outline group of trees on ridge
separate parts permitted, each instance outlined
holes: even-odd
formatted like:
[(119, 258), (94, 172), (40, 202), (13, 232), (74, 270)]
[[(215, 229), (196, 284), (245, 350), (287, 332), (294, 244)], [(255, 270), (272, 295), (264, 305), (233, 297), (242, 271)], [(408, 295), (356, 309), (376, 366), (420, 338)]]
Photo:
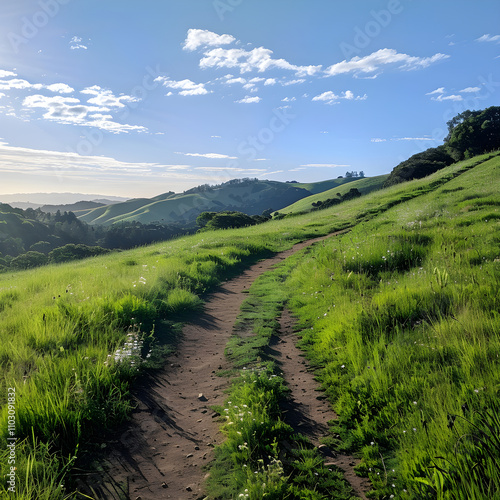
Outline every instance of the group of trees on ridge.
[(395, 167), (384, 184), (385, 187), (400, 183), (409, 180), (424, 177), (458, 161), (500, 149), (500, 107), (493, 106), (484, 110), (476, 111), (467, 110), (457, 115), (447, 123), (448, 133), (443, 145), (415, 154)]

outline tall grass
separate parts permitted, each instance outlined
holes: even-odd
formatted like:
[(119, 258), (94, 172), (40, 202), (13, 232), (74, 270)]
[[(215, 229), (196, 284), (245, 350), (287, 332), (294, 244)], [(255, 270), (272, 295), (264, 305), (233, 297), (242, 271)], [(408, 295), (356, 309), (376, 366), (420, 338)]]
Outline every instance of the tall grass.
[[(0, 450), (6, 450), (8, 408), (6, 404), (8, 388), (16, 388), (16, 438), (26, 444), (18, 447), (17, 466), (21, 478), (33, 453), (47, 464), (45, 471), (54, 485), (65, 479), (59, 474), (69, 466), (66, 457), (77, 455), (77, 450), (124, 418), (130, 409), (130, 383), (148, 362), (151, 349), (161, 345), (161, 335), (171, 324), (200, 309), (202, 296), (218, 283), (271, 252), (288, 248), (295, 242), (354, 225), (359, 221), (375, 217), (387, 228), (396, 221), (382, 218), (395, 205), (404, 207), (403, 201), (456, 183), (477, 159), (448, 168), (428, 178), (374, 193), (343, 204), (341, 213), (334, 208), (315, 213), (242, 229), (199, 234), (126, 252), (122, 252), (71, 263), (41, 267), (35, 270), (0, 274)], [(428, 278), (435, 267), (449, 275), (448, 282), (460, 279), (464, 286), (450, 295), (453, 300), (475, 296), (485, 305), (480, 311), (488, 316), (488, 307), (498, 307), (491, 279), (483, 279), (485, 271), (496, 277), (496, 268), (490, 266), (494, 233), (485, 231), (471, 236), (475, 244), (455, 240), (456, 258), (473, 267), (473, 272), (459, 271), (441, 260), (430, 264), (429, 244), (434, 248), (440, 244), (439, 234), (431, 234), (432, 244), (408, 243), (411, 249), (402, 251), (409, 267), (421, 259), (429, 262), (425, 271)], [(456, 219), (461, 228), (491, 227), (497, 223), (494, 191), (485, 198), (472, 189), (465, 189), (458, 194), (463, 201)], [(337, 271), (340, 281), (348, 284), (347, 293), (354, 294), (366, 281), (373, 289), (378, 286), (373, 276), (359, 272), (359, 264), (349, 277), (342, 260)], [(46, 487), (26, 486), (22, 480), (17, 483), (18, 498), (44, 498)], [(437, 201), (435, 210), (422, 223), (431, 231), (437, 213), (441, 218), (446, 216)], [(6, 493), (7, 461), (0, 460), (0, 493)], [(371, 354), (351, 339), (352, 347), (367, 357)], [(380, 268), (376, 271), (383, 282), (391, 269)], [(416, 244), (422, 251), (416, 258), (412, 253), (411, 244)], [(338, 343), (332, 331), (326, 345)], [(404, 241), (392, 241), (397, 252)], [(457, 320), (468, 322), (466, 316), (456, 313)], [(433, 318), (437, 329), (439, 317), (436, 313)], [(399, 235), (413, 232), (399, 229)], [(398, 226), (413, 223), (397, 221)], [(433, 282), (431, 293), (439, 285)], [(444, 289), (443, 300), (449, 291)]]
[(359, 452), (364, 459), (359, 469), (372, 480), (375, 498), (466, 498), (489, 499), (498, 495), (500, 450), (498, 443), (500, 343), (500, 229), (495, 202), (500, 201), (499, 195), (485, 192), (484, 186), (500, 182), (499, 160), (495, 159), (478, 166), (433, 192), (399, 205), (356, 227), (348, 234), (317, 247), (306, 256), (291, 259), (286, 290), (291, 290), (289, 302), (302, 324), (302, 344), (316, 364), (323, 366), (319, 376), (339, 416), (336, 430), (341, 439), (336, 443), (339, 448)]

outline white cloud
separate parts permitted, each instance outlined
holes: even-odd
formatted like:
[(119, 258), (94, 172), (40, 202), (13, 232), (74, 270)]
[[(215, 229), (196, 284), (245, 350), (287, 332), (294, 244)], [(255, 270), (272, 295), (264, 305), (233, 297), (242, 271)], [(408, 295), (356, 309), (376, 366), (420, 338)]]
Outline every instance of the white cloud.
[(68, 85), (63, 83), (56, 83), (48, 85), (44, 85), (39, 83), (33, 84), (24, 79), (16, 78), (7, 79), (5, 78), (18, 76), (17, 74), (11, 71), (4, 70), (0, 70), (0, 90), (25, 90), (29, 89), (34, 90), (39, 90), (46, 89), (55, 93), (70, 93), (74, 92), (74, 89)]
[(283, 102), (292, 102), (296, 101), (296, 97), (286, 97), (281, 100)]
[[(454, 94), (452, 95), (445, 95), (446, 93), (445, 87), (440, 87), (431, 92), (424, 94), (427, 95), (432, 96), (431, 99), (432, 100), (440, 102), (449, 100), (454, 101), (463, 101), (463, 96)], [(470, 88), (465, 89), (459, 92), (472, 92), (472, 87), (468, 87)], [(479, 88), (476, 89), (480, 90)]]
[(463, 89), (459, 91), (461, 92), (466, 93), (473, 93), (478, 92), (482, 89), (479, 87), (468, 87)]
[(463, 99), (463, 97), (462, 96), (453, 94), (454, 95), (443, 96), (445, 95), (439, 95), (436, 97), (431, 98), (431, 99), (439, 102), (444, 101), (450, 100), (453, 101), (462, 101)]
[(438, 53), (430, 57), (422, 58), (400, 53), (393, 49), (384, 48), (377, 51), (367, 56), (363, 57), (356, 56), (349, 61), (345, 60), (329, 67), (324, 72), (329, 76), (334, 76), (342, 74), (354, 73), (354, 75), (361, 74), (373, 73), (379, 70), (384, 66), (399, 64), (398, 69), (405, 70), (409, 70), (426, 68), (432, 64), (450, 57), (449, 55)]
[(258, 103), (262, 100), (260, 97), (256, 96), (252, 97), (250, 96), (246, 96), (242, 99), (234, 101), (236, 102), (234, 103), (238, 103), (248, 104), (252, 103)]
[(42, 175), (51, 177), (53, 181), (55, 175), (62, 176), (66, 179), (88, 178), (92, 175), (96, 180), (104, 177), (120, 179), (124, 176), (141, 176), (150, 175), (155, 167), (162, 167), (162, 165), (151, 163), (134, 163), (122, 162), (110, 157), (98, 156), (81, 156), (75, 153), (32, 149), (10, 146), (4, 142), (0, 142), (0, 171), (4, 172), (10, 172), (18, 174), (25, 174), (38, 176)]
[(219, 35), (211, 31), (198, 29), (189, 29), (183, 48), (185, 50), (193, 51), (201, 47), (226, 45), (232, 43), (236, 40), (233, 36), (225, 34), (223, 35)]
[(299, 76), (310, 75), (314, 75), (320, 71), (321, 66), (298, 66), (290, 63), (283, 59), (272, 59), (273, 51), (260, 47), (248, 51), (239, 48), (231, 49), (216, 48), (205, 52), (203, 57), (200, 61), (200, 68), (238, 68), (241, 74), (256, 70), (259, 72), (264, 72), (270, 69), (281, 69), (293, 71)]
[(445, 87), (441, 87), (436, 89), (435, 90), (425, 94), (426, 95), (442, 94), (445, 93)]
[(111, 90), (101, 88), (100, 86), (94, 85), (94, 86), (86, 88), (79, 93), (95, 96), (87, 100), (88, 103), (93, 104), (102, 108), (105, 110), (108, 108), (122, 108), (126, 106), (126, 103), (138, 102), (140, 99), (125, 95), (117, 96), (114, 95)]
[[(117, 134), (120, 133), (126, 133), (132, 131), (143, 132), (147, 130), (145, 127), (118, 123), (113, 120), (111, 114), (103, 114), (109, 111), (109, 107), (97, 106), (90, 106), (83, 104), (78, 98), (57, 96), (49, 97), (37, 94), (26, 97), (23, 101), (23, 106), (28, 109), (39, 108), (45, 110), (43, 118), (63, 124), (67, 124), (94, 127)], [(116, 106), (116, 101), (111, 101), (110, 104)]]
[(296, 79), (292, 80), (283, 82), (282, 83), (283, 86), (287, 86), (292, 85), (304, 83), (307, 80), (303, 79)]
[(205, 84), (201, 83), (198, 84), (188, 79), (186, 79), (179, 81), (172, 80), (169, 78), (164, 76), (155, 78), (155, 82), (159, 82), (165, 87), (170, 89), (179, 90), (178, 94), (182, 96), (207, 95), (205, 94), (211, 93), (205, 88)]
[(74, 89), (68, 85), (63, 83), (57, 83), (55, 84), (47, 85), (45, 88), (53, 92), (58, 93), (65, 94), (69, 94), (74, 92)]
[(481, 42), (496, 42), (500, 43), (500, 35), (495, 35), (485, 34), (480, 37), (476, 39), (476, 41)]
[(81, 49), (86, 50), (88, 49), (88, 47), (80, 43), (83, 41), (82, 38), (75, 36), (70, 40), (70, 49), (73, 50), (77, 50)]
[(237, 157), (232, 157), (227, 155), (215, 153), (208, 153), (204, 154), (196, 153), (189, 153), (175, 152), (175, 154), (184, 155), (184, 156), (201, 157), (211, 159), (237, 159)]
[(378, 138), (373, 138), (372, 137), (371, 142), (377, 143), (386, 142), (386, 139)]
[(269, 79), (265, 79), (264, 85), (267, 86), (271, 86), (276, 84), (277, 82), (278, 81), (274, 78), (267, 78)]
[(355, 96), (352, 91), (348, 90), (340, 94), (342, 95), (338, 95), (331, 91), (327, 91), (323, 93), (312, 98), (312, 101), (321, 101), (327, 104), (337, 104), (341, 100), (366, 100), (368, 95), (359, 96)]
[(9, 80), (0, 80), (0, 90), (19, 90), (32, 89), (39, 90), (43, 89), (43, 84), (32, 84), (27, 81), (23, 79), (11, 79)]
[(247, 83), (247, 80), (243, 78), (239, 77), (238, 78), (234, 78), (226, 79), (227, 80), (223, 83), (230, 85), (237, 83), (243, 84), (242, 85)]

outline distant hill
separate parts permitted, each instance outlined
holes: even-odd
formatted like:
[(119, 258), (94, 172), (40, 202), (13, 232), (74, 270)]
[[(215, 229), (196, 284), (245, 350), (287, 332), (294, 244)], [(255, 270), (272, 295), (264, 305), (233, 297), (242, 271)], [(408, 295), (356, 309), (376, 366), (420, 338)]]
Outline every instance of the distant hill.
[[(300, 184), (252, 179), (235, 179), (217, 186), (202, 185), (179, 194), (171, 192), (149, 199), (134, 199), (121, 203), (89, 210), (75, 212), (79, 219), (89, 224), (100, 224), (109, 225), (114, 223), (136, 221), (143, 223), (159, 222), (163, 224), (178, 223), (193, 223), (202, 211), (221, 211), (230, 210), (243, 212), (249, 215), (258, 215), (267, 210), (278, 210), (310, 195), (311, 191), (300, 186)], [(333, 183), (337, 186), (338, 180), (320, 183), (328, 187)], [(317, 182), (307, 186), (318, 189)]]
[(44, 212), (55, 213), (59, 210), (60, 212), (69, 211), (73, 212), (83, 210), (91, 210), (97, 208), (115, 203), (109, 200), (102, 200), (102, 202), (90, 201), (80, 201), (76, 203), (63, 205), (44, 205), (39, 208)]
[(284, 214), (292, 214), (309, 211), (313, 208), (312, 203), (316, 203), (319, 201), (324, 201), (327, 199), (336, 197), (338, 192), (339, 193), (344, 196), (350, 189), (354, 188), (358, 189), (361, 194), (365, 194), (376, 190), (381, 189), (388, 176), (388, 174), (378, 176), (362, 178), (362, 179), (353, 178), (343, 179), (337, 179), (337, 181), (345, 181), (330, 189), (310, 196), (309, 196), (298, 201), (289, 206), (285, 207), (279, 211)]
[(76, 203), (80, 201), (93, 201), (98, 203), (109, 204), (126, 201), (128, 199), (124, 197), (111, 196), (99, 194), (65, 193), (16, 193), (14, 194), (6, 194), (0, 195), (0, 203), (4, 203), (8, 204), (12, 207), (25, 209), (30, 208), (36, 209), (44, 205), (66, 205)]

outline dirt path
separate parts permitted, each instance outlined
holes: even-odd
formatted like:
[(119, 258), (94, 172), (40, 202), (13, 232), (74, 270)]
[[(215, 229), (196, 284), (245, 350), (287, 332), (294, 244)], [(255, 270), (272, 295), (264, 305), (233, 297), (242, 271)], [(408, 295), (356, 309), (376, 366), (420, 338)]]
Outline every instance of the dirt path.
[[(327, 237), (322, 237), (295, 245), (291, 250), (279, 253), (273, 257), (255, 264), (239, 276), (223, 284), (211, 295), (205, 306), (204, 311), (183, 328), (182, 337), (175, 354), (170, 356), (165, 367), (152, 378), (143, 381), (134, 394), (136, 407), (129, 422), (104, 447), (105, 458), (102, 471), (87, 479), (85, 483), (92, 486), (95, 498), (99, 500), (116, 500), (120, 499), (145, 500), (174, 499), (178, 500), (204, 498), (203, 485), (206, 473), (204, 467), (213, 457), (213, 447), (222, 441), (223, 437), (219, 432), (216, 416), (209, 408), (215, 404), (222, 404), (227, 383), (226, 379), (216, 376), (218, 371), (229, 367), (224, 356), (224, 350), (245, 297), (244, 292), (257, 277), (293, 253)], [(318, 436), (324, 433), (326, 421), (332, 418), (326, 414), (327, 404), (313, 398), (323, 409), (306, 416), (311, 420), (310, 427), (314, 427), (314, 422), (319, 422)], [(296, 368), (288, 368), (288, 362), (284, 370), (293, 382)], [(301, 392), (315, 394), (309, 386), (303, 392), (301, 384)], [(90, 491), (82, 485), (81, 491)], [(291, 341), (284, 345), (293, 346)]]
[(306, 436), (315, 446), (319, 446), (322, 453), (325, 457), (325, 465), (335, 465), (344, 471), (344, 476), (359, 497), (366, 500), (365, 492), (370, 490), (369, 480), (356, 476), (354, 469), (359, 461), (350, 456), (336, 454), (321, 443), (321, 438), (328, 436), (328, 421), (335, 419), (337, 416), (322, 393), (318, 392), (320, 385), (316, 380), (304, 357), (304, 353), (295, 346), (298, 339), (293, 330), (295, 322), (289, 311), (285, 309), (280, 319), (280, 331), (278, 336), (274, 337), (270, 347), (270, 352), (280, 367), (290, 392), (288, 398), (282, 405), (285, 422), (292, 426), (296, 431)]

